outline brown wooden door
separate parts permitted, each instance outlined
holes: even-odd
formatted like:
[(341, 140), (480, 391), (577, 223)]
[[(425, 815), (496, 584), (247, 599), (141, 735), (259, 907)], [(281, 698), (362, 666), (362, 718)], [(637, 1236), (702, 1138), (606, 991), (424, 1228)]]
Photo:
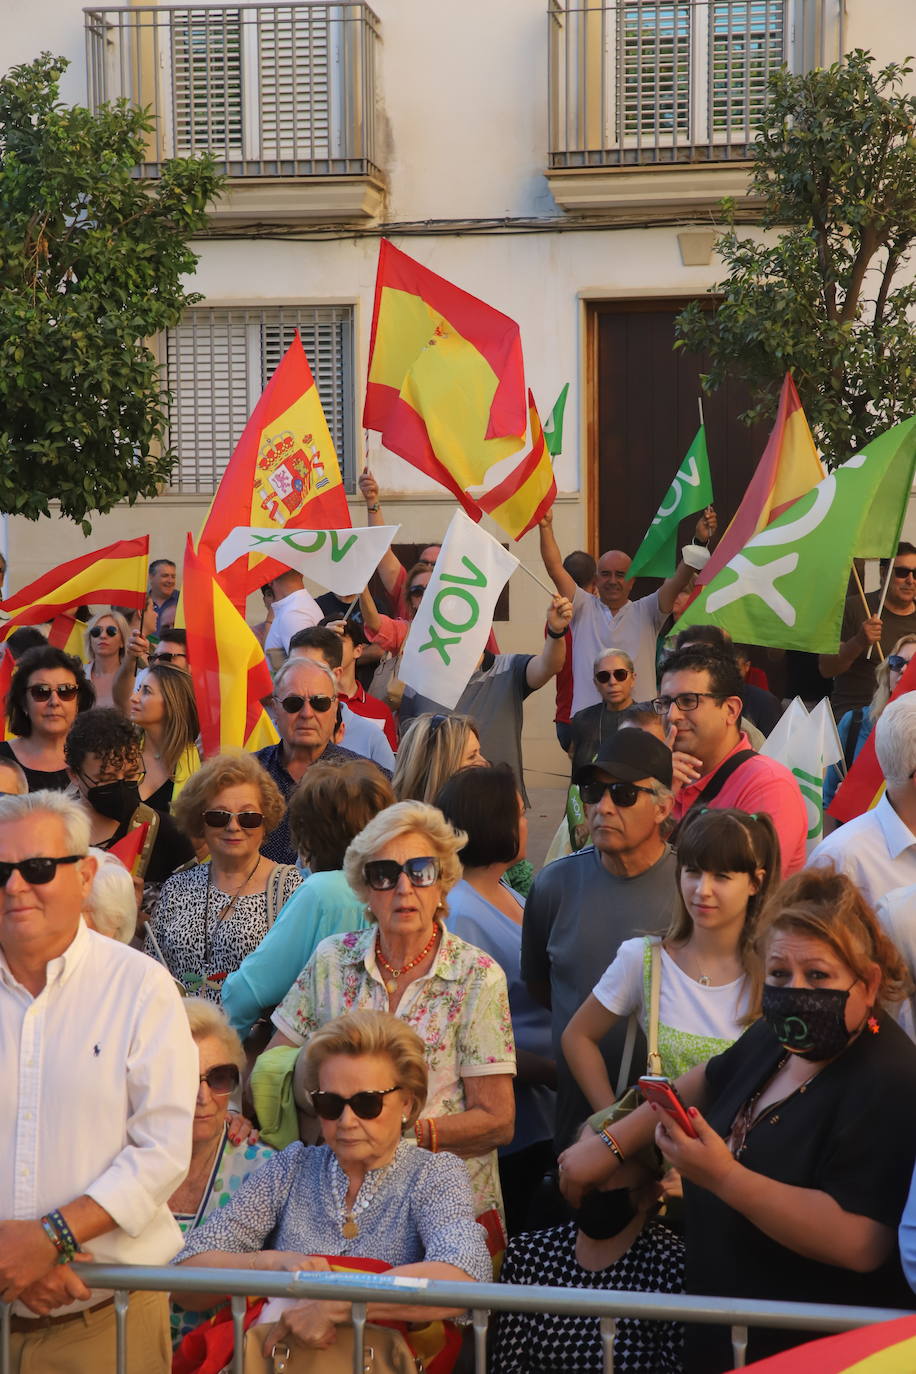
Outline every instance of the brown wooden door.
[[(593, 303), (591, 324), (593, 392), (589, 486), (597, 541), (596, 553), (613, 548), (634, 554), (698, 428), (699, 375), (707, 368), (703, 356), (674, 349), (674, 319), (687, 302), (682, 298)], [(771, 422), (749, 428), (736, 418), (748, 405), (747, 388), (735, 382), (703, 400), (713, 487), (721, 531), (732, 517), (765, 446)], [(681, 524), (681, 543), (687, 542), (694, 524), (692, 519)], [(650, 580), (634, 589), (638, 596), (659, 583)]]

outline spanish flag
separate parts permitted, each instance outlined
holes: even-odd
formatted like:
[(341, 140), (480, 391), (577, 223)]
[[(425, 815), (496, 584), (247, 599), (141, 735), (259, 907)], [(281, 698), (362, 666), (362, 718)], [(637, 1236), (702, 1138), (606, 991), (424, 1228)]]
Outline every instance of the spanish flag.
[[(827, 809), (828, 813), (841, 822), (849, 821), (877, 805), (885, 789), (884, 779), (875, 749), (875, 730), (872, 729), (862, 745), (861, 749)], [(896, 687), (889, 700), (896, 700), (899, 696), (916, 691), (916, 655), (901, 673)]]
[(477, 497), (480, 508), (487, 513), (508, 533), (517, 540), (540, 521), (555, 499), (557, 490), (552, 467), (551, 458), (533, 396), (529, 390), (528, 397), (530, 426), (532, 445), (529, 452), (513, 471), (496, 485)]
[(148, 535), (130, 540), (119, 541), (100, 550), (85, 554), (53, 569), (0, 604), (0, 609), (11, 617), (0, 626), (0, 639), (5, 639), (15, 628), (51, 621), (82, 604), (131, 606), (141, 611), (145, 605), (148, 573)]
[(759, 1374), (907, 1374), (916, 1369), (916, 1317), (907, 1316), (890, 1321), (877, 1323), (799, 1345), (793, 1349), (745, 1366), (747, 1374), (754, 1370)]
[(516, 322), (418, 263), (384, 239), (380, 247), (370, 345), (369, 367), (363, 426), (379, 431), (384, 445), (452, 492), (469, 516), (478, 521), (482, 511), (467, 489), (483, 485), (488, 470), (523, 446), (526, 429), (524, 371), (520, 334)]
[(775, 520), (791, 503), (810, 490), (827, 476), (819, 457), (791, 374), (787, 373), (781, 389), (776, 419), (763, 454), (737, 511), (705, 567), (697, 576), (695, 587), (705, 587), (755, 535)]
[(184, 607), (189, 658), (205, 759), (228, 749), (254, 750), (278, 741), (278, 736), (260, 701), (274, 690), (264, 652), (253, 633), (216, 578), (212, 554), (208, 549), (194, 550), (192, 536), (188, 535), (183, 574)]
[(6, 701), (15, 667), (15, 662), (12, 654), (8, 648), (4, 646), (0, 648), (0, 740), (5, 740), (7, 736), (7, 716)]
[[(235, 527), (336, 529), (349, 527), (351, 523), (336, 452), (329, 432), (314, 379), (297, 331), (284, 357), (265, 388), (239, 440), (219, 484), (198, 541), (198, 550), (214, 552)], [(246, 555), (218, 576), (235, 604), (243, 606), (247, 594), (283, 570), (283, 565), (272, 560)]]

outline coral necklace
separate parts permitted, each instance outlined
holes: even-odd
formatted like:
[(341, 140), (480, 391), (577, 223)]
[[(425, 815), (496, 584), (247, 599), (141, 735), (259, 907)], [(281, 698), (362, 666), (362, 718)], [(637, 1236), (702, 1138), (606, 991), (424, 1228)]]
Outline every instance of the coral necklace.
[(406, 972), (417, 966), (426, 958), (433, 948), (439, 935), (439, 927), (435, 926), (429, 941), (418, 955), (399, 968), (394, 967), (385, 957), (382, 951), (380, 939), (377, 943), (376, 949), (377, 959), (390, 975), (390, 979), (385, 979), (385, 987), (390, 995), (397, 990), (397, 980)]

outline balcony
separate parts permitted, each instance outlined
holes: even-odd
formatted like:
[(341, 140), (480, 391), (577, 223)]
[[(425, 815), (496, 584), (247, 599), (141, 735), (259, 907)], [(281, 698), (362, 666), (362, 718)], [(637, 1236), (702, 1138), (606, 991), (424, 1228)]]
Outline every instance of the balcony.
[(287, 4), (260, 3), (225, 6), (136, 6), (85, 10), (89, 104), (92, 108), (120, 98), (149, 109), (156, 119), (138, 175), (155, 179), (166, 159), (210, 152), (230, 182), (213, 214), (218, 221), (362, 222), (380, 212), (385, 181), (376, 159), (376, 52), (379, 41), (379, 19), (362, 0), (333, 4), (294, 0)]
[(571, 7), (549, 0), (549, 186), (557, 202), (567, 210), (660, 220), (715, 211), (722, 196), (743, 196), (747, 188), (747, 165), (770, 74), (785, 63), (795, 72), (829, 64), (842, 54), (844, 0), (618, 0), (610, 5), (588, 0)]

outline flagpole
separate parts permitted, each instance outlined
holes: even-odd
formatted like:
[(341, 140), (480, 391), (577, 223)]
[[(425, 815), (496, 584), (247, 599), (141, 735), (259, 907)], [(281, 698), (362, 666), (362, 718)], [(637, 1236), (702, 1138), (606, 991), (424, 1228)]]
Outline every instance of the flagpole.
[(701, 429), (705, 427), (705, 423), (702, 396), (698, 395), (697, 399), (698, 401), (698, 405), (700, 425)]
[[(865, 592), (854, 560), (852, 566), (852, 570), (855, 580), (866, 614), (866, 618), (870, 618), (872, 614), (871, 608), (868, 605)], [(876, 642), (879, 654), (882, 662), (885, 660), (885, 655), (881, 646), (880, 642)], [(873, 644), (870, 648), (868, 657), (870, 657), (871, 649), (876, 646)]]
[(532, 570), (519, 561), (518, 567), (523, 571), (541, 588), (552, 598), (558, 595), (556, 588), (549, 586), (535, 574)]
[[(359, 601), (359, 595), (357, 594), (351, 603), (342, 619), (341, 623), (345, 624), (352, 614)], [(365, 590), (368, 591), (368, 585)]]
[[(876, 614), (880, 617), (883, 611), (887, 594), (889, 589), (890, 581), (893, 575), (894, 557), (891, 557), (888, 564), (888, 570)], [(871, 659), (872, 650), (875, 645), (871, 645), (866, 656), (867, 661)], [(882, 652), (882, 660), (884, 656)]]

